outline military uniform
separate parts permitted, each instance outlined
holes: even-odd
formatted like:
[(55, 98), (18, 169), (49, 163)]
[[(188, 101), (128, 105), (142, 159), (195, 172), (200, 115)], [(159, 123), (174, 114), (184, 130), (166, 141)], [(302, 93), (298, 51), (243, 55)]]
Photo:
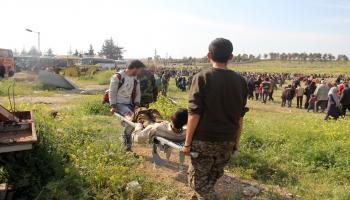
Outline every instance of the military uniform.
[(143, 124), (143, 127), (147, 127), (148, 125), (162, 121), (162, 117), (160, 113), (156, 110), (154, 109), (150, 109), (143, 107), (139, 107), (141, 108), (136, 109), (134, 113), (132, 121), (134, 122)]
[(140, 101), (141, 106), (146, 107), (148, 107), (150, 103), (152, 103), (156, 101), (157, 100), (158, 90), (156, 85), (154, 76), (151, 72), (147, 70), (143, 70), (143, 71), (138, 77), (139, 83), (140, 81), (141, 99), (141, 103)]
[(198, 141), (193, 141), (191, 150), (194, 152), (201, 152), (197, 158), (192, 158), (189, 169), (189, 181), (190, 187), (196, 192), (191, 199), (197, 199), (214, 200), (219, 199), (217, 195), (214, 190), (214, 187), (217, 181), (224, 173), (224, 167), (228, 164), (229, 160), (234, 148), (235, 142), (218, 142)]
[(170, 78), (167, 74), (163, 74), (161, 78), (162, 88), (162, 95), (167, 96), (167, 94), (169, 83)]

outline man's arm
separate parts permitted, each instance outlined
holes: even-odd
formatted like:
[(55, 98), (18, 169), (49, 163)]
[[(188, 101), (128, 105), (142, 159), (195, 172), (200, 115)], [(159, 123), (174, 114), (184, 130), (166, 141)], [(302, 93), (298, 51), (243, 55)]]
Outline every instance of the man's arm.
[(137, 83), (136, 90), (135, 103), (134, 101), (135, 105), (135, 106), (139, 106), (141, 101), (141, 93), (140, 86), (140, 82), (138, 81)]
[(117, 96), (119, 83), (119, 79), (118, 79), (117, 75), (113, 75), (110, 82), (109, 91), (109, 100), (111, 107), (112, 107), (111, 112), (116, 112)]
[(186, 133), (186, 138), (185, 145), (183, 146), (188, 147), (186, 146), (190, 147), (191, 146), (194, 133), (197, 127), (201, 116), (197, 114), (190, 114), (188, 118), (188, 123)]
[(183, 151), (185, 154), (189, 154), (190, 152), (192, 142), (194, 134), (197, 128), (199, 121), (200, 120), (203, 107), (203, 87), (204, 83), (203, 83), (202, 79), (197, 76), (194, 76), (191, 86), (189, 98), (189, 112), (187, 128), (186, 133), (186, 141), (184, 146)]

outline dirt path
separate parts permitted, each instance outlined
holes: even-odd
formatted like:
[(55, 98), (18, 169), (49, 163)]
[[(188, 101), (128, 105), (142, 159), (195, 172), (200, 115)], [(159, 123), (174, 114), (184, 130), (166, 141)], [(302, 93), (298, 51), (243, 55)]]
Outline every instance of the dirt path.
[[(215, 189), (218, 194), (220, 194), (221, 199), (243, 199), (247, 200), (254, 199), (272, 199), (273, 196), (279, 199), (287, 199), (289, 200), (294, 199), (293, 195), (287, 192), (282, 188), (276, 186), (272, 186), (261, 184), (257, 182), (240, 179), (230, 172), (226, 171), (225, 174), (218, 182)], [(177, 163), (178, 157), (176, 152), (173, 153), (167, 166), (160, 167), (154, 165), (152, 160), (151, 153), (151, 148), (146, 145), (138, 145), (133, 148), (133, 150), (137, 155), (142, 157), (144, 160), (143, 164), (140, 166), (140, 170), (148, 174), (152, 177), (154, 177), (161, 182), (166, 182), (180, 190), (182, 194), (178, 195), (180, 199), (186, 199), (192, 193), (191, 189), (187, 185), (187, 172), (189, 160), (186, 157), (186, 170), (183, 172), (179, 172)], [(163, 159), (166, 156), (160, 154)]]

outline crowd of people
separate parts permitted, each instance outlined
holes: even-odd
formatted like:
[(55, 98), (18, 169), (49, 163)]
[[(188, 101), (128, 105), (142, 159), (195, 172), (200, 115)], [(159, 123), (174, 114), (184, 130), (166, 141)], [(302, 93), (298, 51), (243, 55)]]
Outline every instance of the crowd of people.
[(246, 78), (248, 85), (248, 99), (261, 100), (264, 104), (268, 101), (274, 101), (273, 95), (275, 90), (279, 88), (282, 88), (281, 99), (281, 107), (292, 107), (294, 98), (296, 101), (296, 108), (305, 109), (308, 111), (319, 112), (326, 112), (325, 119), (329, 119), (330, 116), (337, 120), (341, 116), (345, 116), (347, 110), (349, 110), (350, 100), (349, 88), (350, 80), (350, 75), (318, 74), (302, 74), (280, 73), (274, 73), (270, 74), (264, 73), (255, 73), (243, 72), (242, 75)]

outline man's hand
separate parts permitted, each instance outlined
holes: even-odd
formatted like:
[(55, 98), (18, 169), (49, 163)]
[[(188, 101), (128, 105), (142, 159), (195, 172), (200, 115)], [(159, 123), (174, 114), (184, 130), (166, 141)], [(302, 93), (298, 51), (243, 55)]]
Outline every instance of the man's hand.
[(113, 114), (117, 112), (117, 108), (113, 107), (110, 109), (111, 114), (112, 113)]
[(186, 155), (189, 155), (190, 153), (191, 147), (189, 146), (185, 146), (182, 148), (182, 152)]

